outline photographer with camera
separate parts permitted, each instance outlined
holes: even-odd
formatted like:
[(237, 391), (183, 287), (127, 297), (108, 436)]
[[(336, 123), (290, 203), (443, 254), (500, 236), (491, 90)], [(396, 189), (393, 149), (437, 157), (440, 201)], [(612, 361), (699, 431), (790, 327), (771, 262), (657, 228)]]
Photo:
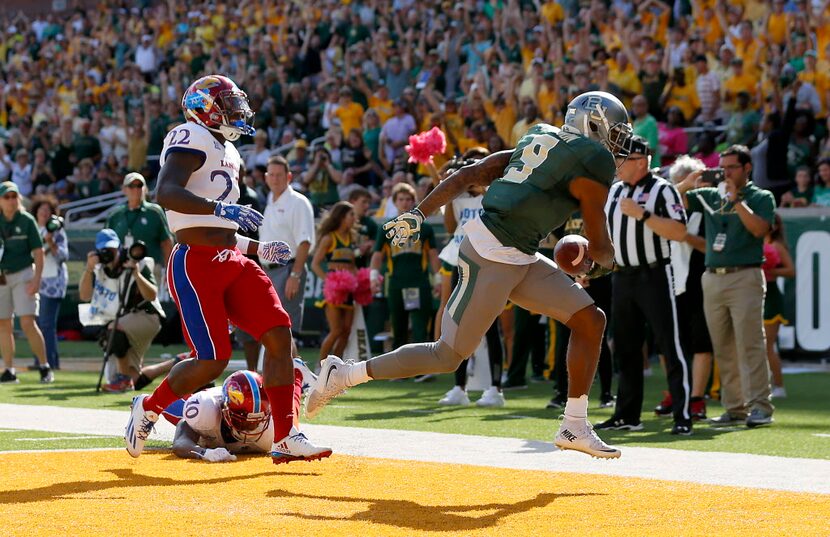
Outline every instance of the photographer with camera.
[(0, 351), (6, 369), (0, 377), (0, 383), (14, 383), (19, 382), (13, 366), (15, 343), (13, 328), (13, 316), (17, 316), (23, 331), (40, 366), (41, 383), (54, 382), (53, 374), (46, 360), (44, 337), (35, 322), (39, 307), (39, 291), (44, 261), (42, 240), (35, 219), (20, 205), (20, 190), (14, 182), (7, 181), (0, 184), (0, 252)]
[[(705, 317), (720, 370), (721, 400), (725, 413), (709, 421), (716, 425), (733, 425), (741, 423), (754, 427), (772, 423), (773, 406), (770, 401), (770, 382), (763, 323), (763, 308), (766, 284), (761, 267), (764, 260), (764, 239), (774, 219), (775, 203), (773, 195), (750, 181), (752, 170), (750, 150), (745, 146), (735, 145), (720, 153), (720, 170), (697, 170), (677, 185), (688, 211), (702, 213), (705, 227), (706, 247), (705, 258), (706, 272), (701, 276)], [(699, 188), (702, 177), (715, 184), (715, 188)]]
[(104, 339), (110, 348), (104, 350), (117, 358), (117, 375), (103, 387), (104, 391), (119, 393), (132, 390), (141, 370), (144, 355), (155, 336), (161, 329), (161, 319), (164, 315), (158, 299), (158, 289), (153, 273), (153, 259), (147, 255), (146, 246), (140, 241), (136, 241), (128, 248), (123, 246), (114, 230), (106, 228), (96, 234), (95, 250), (88, 253), (86, 267), (80, 281), (79, 289), (80, 299), (91, 304), (90, 312), (92, 316), (101, 318), (108, 322), (107, 330), (116, 330), (112, 335), (107, 331)]
[(69, 253), (67, 236), (63, 228), (64, 224), (63, 219), (56, 215), (56, 207), (51, 201), (43, 199), (34, 203), (32, 207), (32, 212), (35, 216), (40, 234), (43, 240), (44, 264), (40, 286), (40, 294), (41, 302), (37, 323), (44, 337), (47, 361), (52, 369), (56, 370), (60, 368), (57, 335), (57, 324), (61, 303), (66, 294), (68, 279), (68, 272), (66, 263)]
[(302, 182), (306, 186), (309, 198), (315, 210), (315, 214), (319, 214), (320, 210), (327, 208), (340, 200), (337, 188), (342, 179), (342, 173), (333, 166), (330, 151), (323, 145), (315, 146), (311, 167), (302, 175)]

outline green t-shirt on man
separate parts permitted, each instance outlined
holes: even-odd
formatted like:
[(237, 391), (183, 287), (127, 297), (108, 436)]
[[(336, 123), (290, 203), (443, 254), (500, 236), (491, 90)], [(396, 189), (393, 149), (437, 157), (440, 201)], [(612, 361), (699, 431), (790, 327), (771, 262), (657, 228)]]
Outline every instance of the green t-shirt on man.
[[(707, 268), (760, 265), (764, 262), (763, 250), (764, 237), (756, 237), (745, 227), (735, 209), (735, 203), (722, 198), (717, 188), (701, 188), (687, 192), (688, 212), (699, 212), (703, 214), (706, 238), (705, 264)], [(755, 186), (752, 182), (748, 182), (740, 191), (739, 196), (754, 213), (772, 225), (774, 220), (775, 206), (774, 196), (768, 191)]]
[(141, 205), (136, 209), (130, 210), (127, 204), (120, 206), (109, 216), (106, 226), (114, 230), (124, 245), (128, 244), (127, 235), (131, 236), (133, 241), (139, 240), (144, 242), (147, 248), (147, 253), (155, 260), (156, 264), (163, 263), (161, 247), (162, 242), (171, 238), (169, 227), (163, 209), (158, 205), (143, 200)]
[(42, 248), (43, 242), (35, 218), (26, 211), (19, 210), (9, 222), (4, 215), (0, 215), (0, 237), (3, 247), (2, 259), (0, 259), (0, 270), (6, 273), (18, 272), (31, 266), (34, 261), (32, 251), (37, 248)]

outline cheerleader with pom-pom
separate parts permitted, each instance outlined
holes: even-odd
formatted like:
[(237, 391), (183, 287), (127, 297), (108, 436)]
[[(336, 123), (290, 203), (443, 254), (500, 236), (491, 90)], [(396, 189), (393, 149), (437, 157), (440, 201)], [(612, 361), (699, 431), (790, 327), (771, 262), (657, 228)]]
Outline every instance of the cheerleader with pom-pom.
[(318, 230), (318, 240), (312, 263), (312, 270), (323, 282), (323, 290), (324, 300), (317, 304), (325, 309), (325, 314), (329, 327), (329, 332), (321, 344), (320, 355), (321, 360), (330, 354), (342, 355), (350, 335), (354, 312), (354, 297), (358, 287), (357, 271), (355, 264), (355, 253), (352, 235), (355, 222), (355, 215), (353, 207), (350, 203), (342, 201), (336, 203), (322, 221)]

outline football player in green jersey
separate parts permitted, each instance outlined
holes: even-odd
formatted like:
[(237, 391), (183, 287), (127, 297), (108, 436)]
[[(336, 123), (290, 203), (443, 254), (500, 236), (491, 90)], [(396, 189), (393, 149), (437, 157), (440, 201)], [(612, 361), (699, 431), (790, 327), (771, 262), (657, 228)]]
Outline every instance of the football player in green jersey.
[(489, 186), (483, 200), (483, 216), (465, 225), (467, 236), (460, 246), (458, 263), (460, 278), (444, 310), (440, 340), (432, 343), (409, 344), (366, 362), (348, 363), (333, 355), (322, 362), (319, 381), (308, 394), (306, 413), (310, 418), (344, 389), (375, 379), (389, 379), (454, 371), (463, 359), (471, 355), (508, 300), (528, 310), (541, 313), (564, 323), (572, 331), (566, 360), (569, 377), (568, 399), (555, 444), (561, 449), (577, 450), (599, 458), (619, 458), (620, 451), (604, 443), (594, 432), (587, 419), (587, 398), (596, 370), (606, 318), (587, 293), (548, 259), (537, 254), (538, 243), (562, 224), (577, 210), (581, 211), (593, 265), (589, 277), (612, 269), (614, 249), (607, 231), (604, 204), (616, 171), (615, 158), (625, 159), (631, 132), (628, 115), (621, 101), (607, 92), (587, 92), (574, 99), (569, 105), (562, 128), (540, 123), (530, 128), (512, 151), (500, 151), (461, 169), (441, 183), (412, 211), (403, 213), (383, 226), (394, 245), (418, 240), (424, 216), (430, 214), (473, 185)]

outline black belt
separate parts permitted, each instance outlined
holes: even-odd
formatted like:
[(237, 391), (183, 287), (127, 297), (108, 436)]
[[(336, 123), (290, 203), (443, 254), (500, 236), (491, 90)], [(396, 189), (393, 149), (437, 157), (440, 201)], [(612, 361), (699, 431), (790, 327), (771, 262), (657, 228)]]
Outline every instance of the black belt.
[(277, 263), (270, 264), (266, 264), (265, 267), (269, 270), (270, 270), (282, 267), (287, 266), (295, 262), (295, 261), (294, 257), (284, 264), (275, 264)]
[(706, 270), (707, 273), (720, 274), (718, 275), (734, 273), (742, 270), (754, 268), (759, 268), (762, 266), (757, 264), (753, 264), (751, 265), (730, 266), (722, 267), (707, 267)]
[(625, 274), (632, 274), (637, 273), (641, 271), (650, 270), (658, 268), (662, 268), (668, 265), (668, 261), (664, 262), (657, 262), (651, 263), (647, 265), (629, 266), (625, 266), (615, 265), (614, 272)]

